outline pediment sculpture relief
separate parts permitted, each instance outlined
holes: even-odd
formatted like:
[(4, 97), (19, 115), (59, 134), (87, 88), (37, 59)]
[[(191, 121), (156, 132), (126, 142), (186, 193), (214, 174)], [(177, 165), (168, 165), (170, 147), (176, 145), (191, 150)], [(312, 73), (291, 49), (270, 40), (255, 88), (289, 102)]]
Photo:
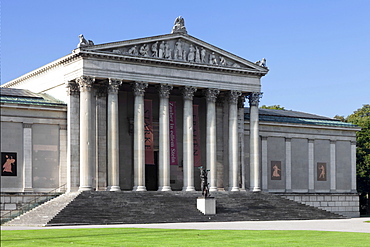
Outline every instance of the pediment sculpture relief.
[(112, 50), (107, 50), (108, 52), (112, 52), (118, 54), (136, 56), (149, 57), (170, 60), (181, 61), (185, 62), (213, 65), (220, 66), (241, 68), (240, 64), (228, 59), (223, 56), (205, 48), (194, 43), (191, 43), (180, 38), (180, 39), (158, 41), (152, 42), (126, 47), (116, 48)]

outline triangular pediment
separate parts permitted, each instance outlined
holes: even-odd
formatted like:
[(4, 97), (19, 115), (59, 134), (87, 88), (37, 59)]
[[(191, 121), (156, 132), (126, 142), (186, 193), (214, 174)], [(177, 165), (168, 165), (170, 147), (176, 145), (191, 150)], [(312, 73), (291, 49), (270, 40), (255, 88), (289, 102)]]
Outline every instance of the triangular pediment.
[(80, 49), (85, 52), (102, 53), (109, 55), (131, 57), (138, 58), (146, 60), (169, 61), (173, 63), (179, 63), (183, 64), (196, 65), (229, 69), (246, 70), (252, 73), (265, 74), (269, 71), (267, 68), (256, 63), (251, 62), (196, 38), (186, 34), (180, 33), (174, 33), (172, 34), (163, 35), (144, 38), (110, 43), (95, 45), (81, 47)]

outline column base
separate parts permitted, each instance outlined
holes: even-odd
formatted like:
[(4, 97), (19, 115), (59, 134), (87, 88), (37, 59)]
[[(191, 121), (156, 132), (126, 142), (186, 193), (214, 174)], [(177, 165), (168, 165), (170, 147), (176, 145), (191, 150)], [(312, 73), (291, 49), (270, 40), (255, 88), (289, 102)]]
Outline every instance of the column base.
[(158, 191), (162, 191), (163, 192), (168, 191), (172, 191), (171, 187), (169, 186), (162, 186), (158, 188)]
[(240, 191), (240, 188), (238, 187), (233, 187), (229, 190), (232, 192), (236, 192)]
[(33, 188), (23, 188), (23, 192), (34, 192)]
[(133, 189), (133, 191), (142, 192), (147, 191), (145, 186), (135, 186)]
[(217, 192), (218, 191), (217, 187), (210, 187), (209, 191), (212, 192)]
[(108, 186), (106, 189), (106, 191), (121, 191), (120, 187), (118, 186)]
[(188, 187), (183, 187), (182, 191), (186, 192), (190, 192), (195, 191), (195, 187), (193, 186), (186, 186)]
[(94, 189), (90, 186), (80, 186), (78, 191), (91, 191)]
[(255, 192), (261, 192), (261, 188), (259, 187), (255, 187), (250, 191)]

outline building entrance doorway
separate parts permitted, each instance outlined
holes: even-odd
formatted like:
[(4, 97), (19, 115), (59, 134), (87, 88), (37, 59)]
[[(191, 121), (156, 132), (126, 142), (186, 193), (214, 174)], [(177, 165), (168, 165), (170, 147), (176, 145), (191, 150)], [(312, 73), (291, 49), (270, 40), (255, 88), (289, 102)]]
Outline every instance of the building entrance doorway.
[(158, 189), (158, 151), (154, 151), (154, 165), (150, 164), (146, 164), (145, 167), (145, 179), (146, 189), (149, 191), (157, 191)]

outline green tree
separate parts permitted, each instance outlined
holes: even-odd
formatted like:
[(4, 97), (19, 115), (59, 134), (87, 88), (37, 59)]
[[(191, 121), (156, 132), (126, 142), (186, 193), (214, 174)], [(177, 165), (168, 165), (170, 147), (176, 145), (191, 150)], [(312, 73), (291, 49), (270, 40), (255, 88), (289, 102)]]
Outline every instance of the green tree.
[(264, 109), (270, 109), (281, 110), (285, 110), (285, 108), (279, 105), (274, 105), (270, 106), (262, 105), (261, 108)]
[[(357, 141), (356, 155), (357, 173), (357, 191), (361, 194), (362, 200), (368, 204), (368, 200), (370, 192), (370, 105), (366, 103), (363, 107), (357, 110), (352, 114), (348, 116), (345, 120), (358, 126), (362, 129), (356, 133)], [(370, 212), (367, 212), (368, 215)]]

